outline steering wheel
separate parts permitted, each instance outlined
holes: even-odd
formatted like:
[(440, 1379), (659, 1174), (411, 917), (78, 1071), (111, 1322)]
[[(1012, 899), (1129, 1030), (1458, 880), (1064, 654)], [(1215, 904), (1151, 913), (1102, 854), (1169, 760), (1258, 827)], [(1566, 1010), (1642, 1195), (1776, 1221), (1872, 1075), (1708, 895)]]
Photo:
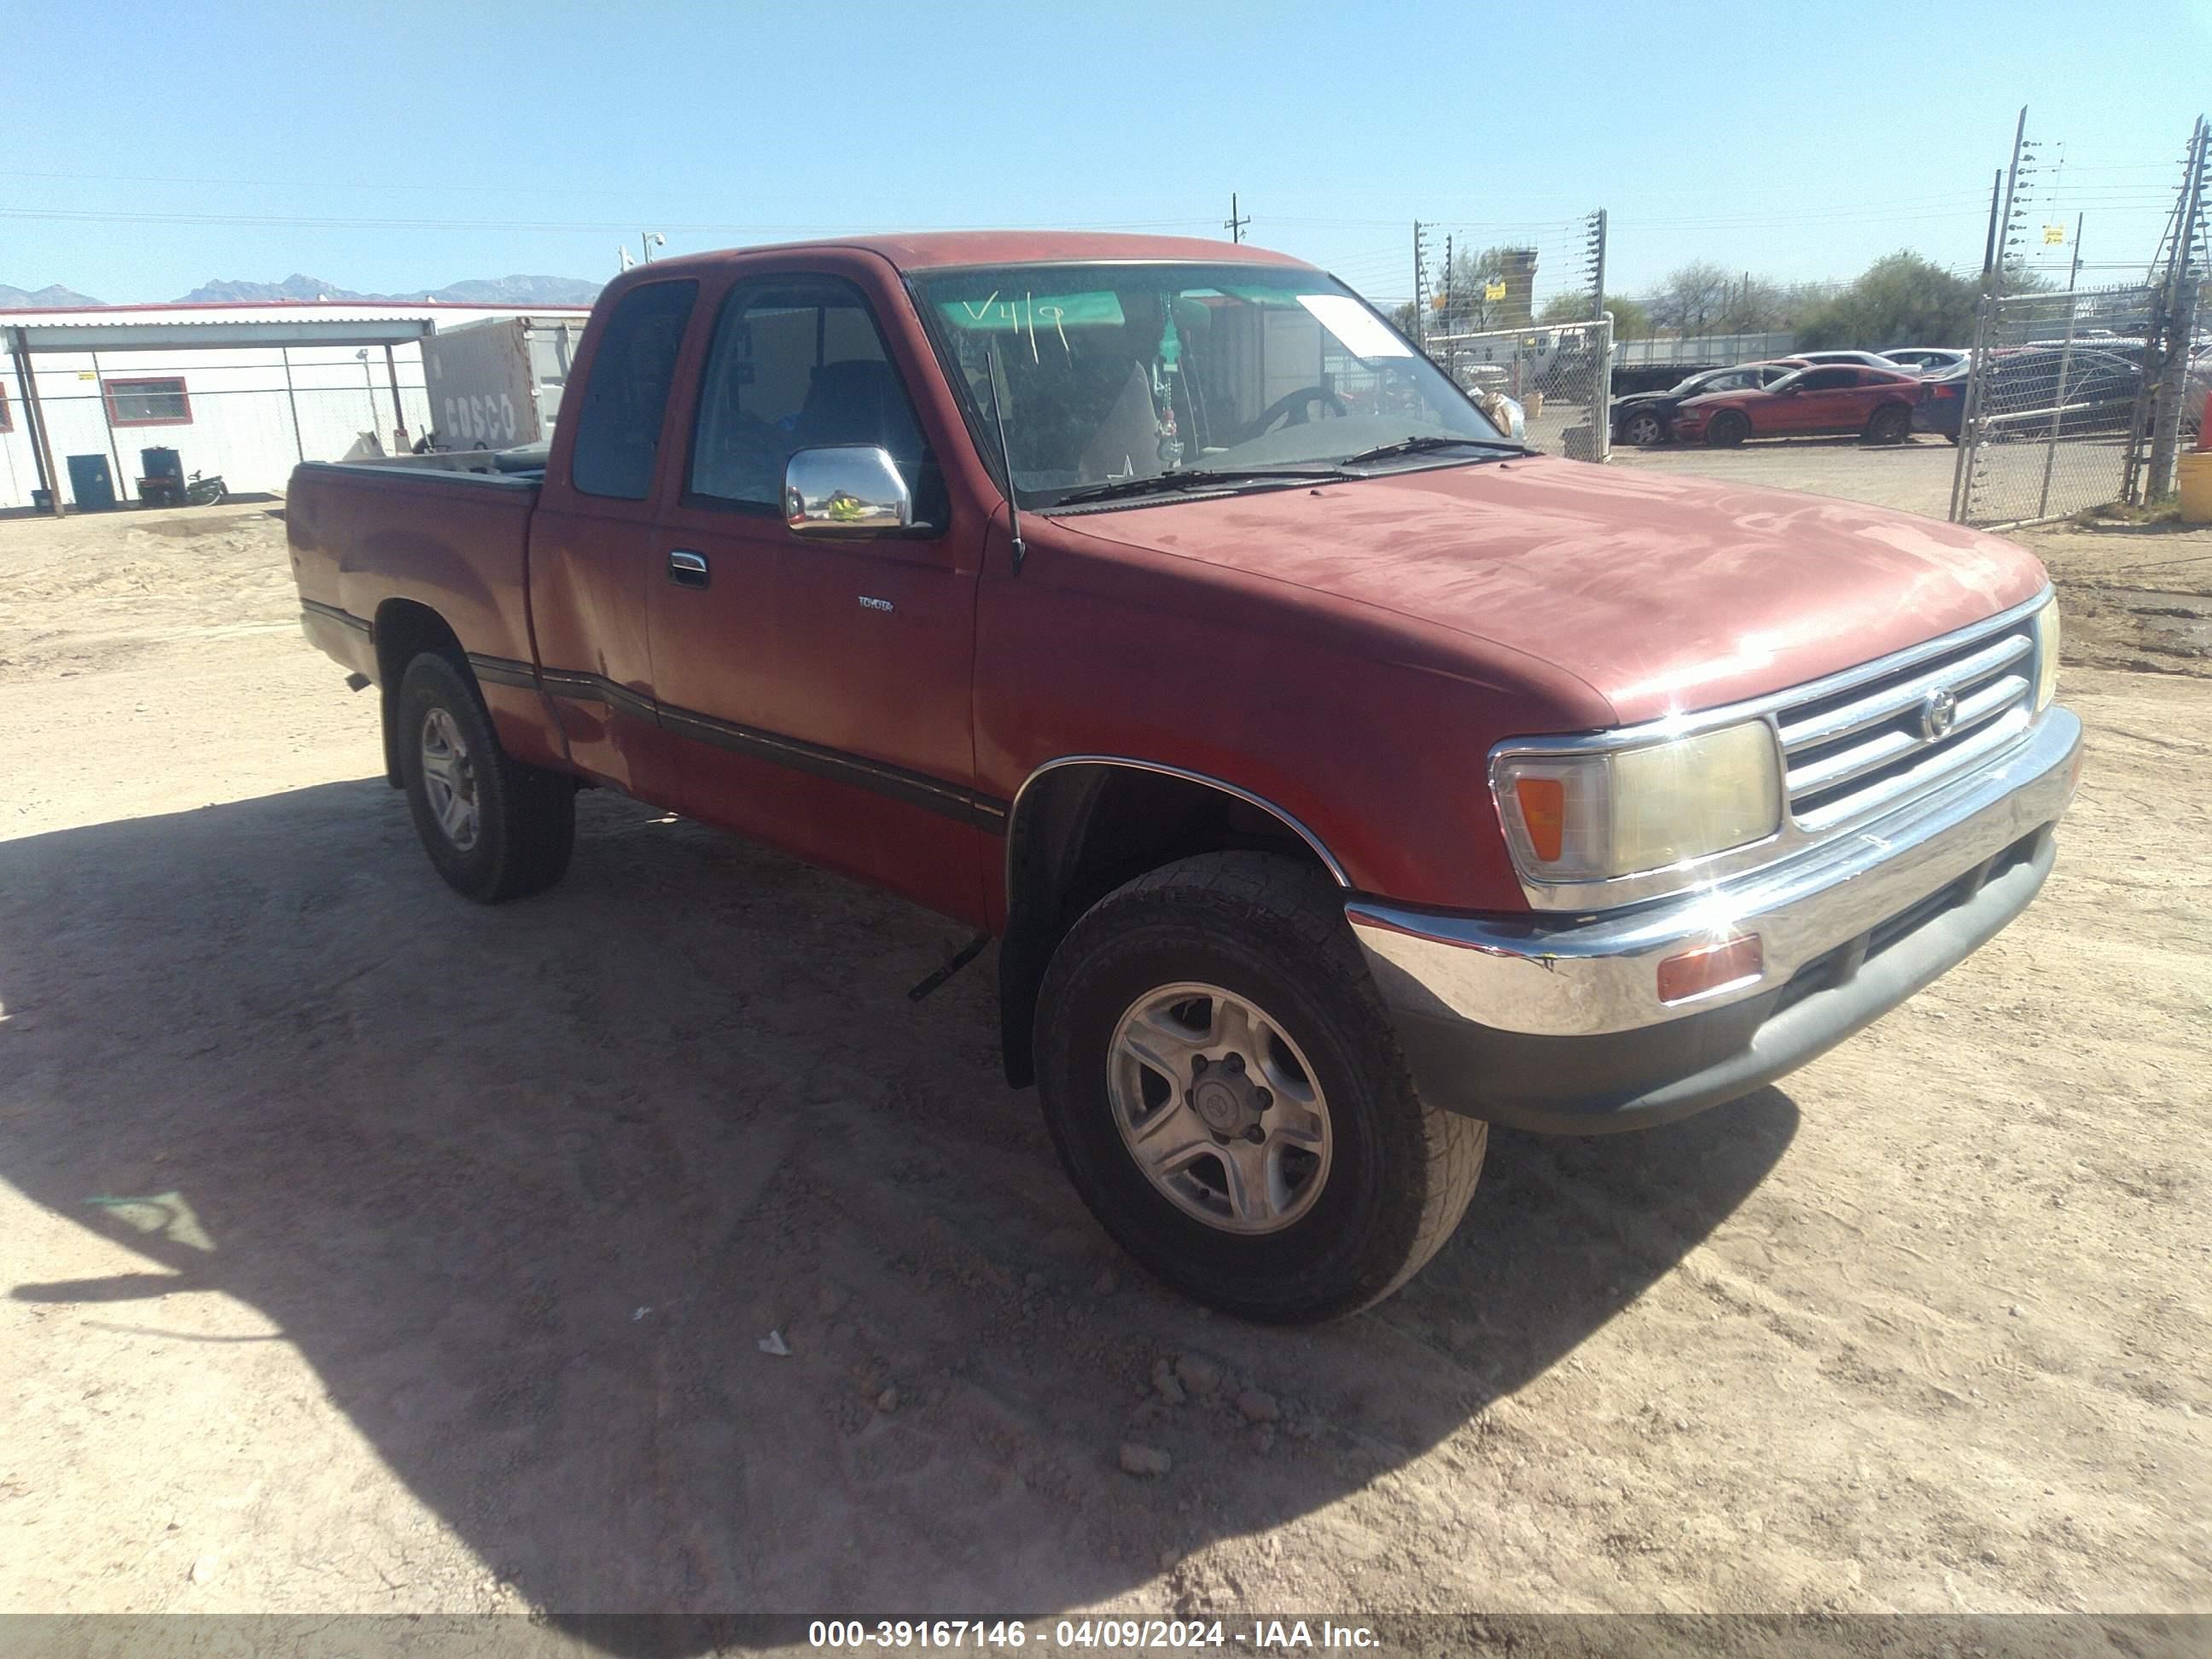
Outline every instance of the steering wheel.
[(1308, 406), (1317, 401), (1323, 404), (1332, 418), (1346, 418), (1350, 411), (1340, 398), (1325, 386), (1317, 384), (1291, 392), (1273, 402), (1239, 434), (1239, 441), (1249, 441), (1273, 429), (1279, 423), (1285, 427), (1308, 423)]

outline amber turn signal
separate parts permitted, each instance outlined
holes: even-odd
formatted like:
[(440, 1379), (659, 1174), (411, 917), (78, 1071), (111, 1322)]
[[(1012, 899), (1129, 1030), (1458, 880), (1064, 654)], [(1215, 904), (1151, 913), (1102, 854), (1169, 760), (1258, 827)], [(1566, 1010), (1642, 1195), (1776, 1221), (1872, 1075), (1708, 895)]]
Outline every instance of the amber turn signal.
[(1662, 1003), (1676, 1003), (1759, 976), (1763, 968), (1763, 951), (1759, 937), (1754, 934), (1663, 959), (1656, 970), (1657, 997)]
[(1565, 783), (1559, 777), (1522, 776), (1516, 780), (1515, 791), (1531, 846), (1537, 857), (1547, 863), (1559, 860), (1562, 852), (1565, 808)]

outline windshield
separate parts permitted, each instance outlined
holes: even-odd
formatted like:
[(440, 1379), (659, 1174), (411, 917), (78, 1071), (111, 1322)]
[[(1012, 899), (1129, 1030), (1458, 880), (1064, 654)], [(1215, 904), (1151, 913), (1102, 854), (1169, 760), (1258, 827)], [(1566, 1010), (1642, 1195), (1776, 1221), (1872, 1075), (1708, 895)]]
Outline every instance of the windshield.
[[(986, 453), (998, 453), (989, 367), (994, 351), (1001, 369), (1006, 440), (1019, 506), (1045, 508), (1087, 487), (1187, 471), (1208, 475), (1313, 471), (1412, 439), (1452, 440), (1518, 452), (1454, 384), (1357, 296), (1317, 270), (1267, 266), (1148, 264), (1023, 266), (963, 270), (917, 279), (918, 294)], [(1484, 451), (1431, 444), (1389, 459), (1393, 465), (1431, 465), (1484, 458)]]

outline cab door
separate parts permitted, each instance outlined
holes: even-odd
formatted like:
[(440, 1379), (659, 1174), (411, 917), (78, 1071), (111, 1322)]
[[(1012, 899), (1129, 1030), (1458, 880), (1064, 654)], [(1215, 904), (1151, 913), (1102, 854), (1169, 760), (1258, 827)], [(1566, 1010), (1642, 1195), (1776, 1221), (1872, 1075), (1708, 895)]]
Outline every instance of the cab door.
[[(978, 549), (955, 534), (940, 471), (907, 388), (913, 366), (893, 358), (868, 293), (832, 270), (790, 269), (741, 275), (723, 295), (690, 398), (689, 458), (661, 507), (647, 610), (662, 725), (681, 747), (681, 810), (747, 833), (963, 919), (981, 915), (984, 837), (975, 789), (971, 696)], [(877, 445), (890, 451), (916, 501), (916, 529), (834, 539), (792, 532), (781, 509), (784, 467), (794, 449), (848, 444)]]
[(686, 279), (635, 281), (611, 302), (569, 415), (576, 430), (558, 476), (549, 476), (531, 521), (528, 576), (532, 632), (543, 685), (574, 765), (591, 777), (657, 804), (673, 805), (675, 786), (664, 733), (656, 716), (645, 605), (654, 539), (654, 484), (672, 423), (667, 405), (700, 283)]

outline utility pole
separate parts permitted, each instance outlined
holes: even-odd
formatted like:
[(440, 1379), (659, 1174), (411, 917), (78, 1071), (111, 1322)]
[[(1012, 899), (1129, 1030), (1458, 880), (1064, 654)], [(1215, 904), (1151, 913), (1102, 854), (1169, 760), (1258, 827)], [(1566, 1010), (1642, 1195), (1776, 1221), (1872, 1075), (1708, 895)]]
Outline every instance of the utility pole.
[(1242, 244), (1242, 228), (1250, 222), (1249, 216), (1239, 216), (1237, 194), (1232, 191), (1231, 212), (1224, 227), (1231, 231), (1232, 244)]
[(1589, 216), (1589, 228), (1587, 239), (1588, 263), (1592, 294), (1591, 317), (1594, 321), (1602, 317), (1605, 309), (1606, 290), (1607, 228), (1607, 210), (1600, 209)]
[(2208, 149), (2212, 149), (2212, 125), (2200, 115), (2193, 129), (2162, 298), (2162, 361), (2153, 405), (2153, 431), (2145, 502), (2159, 500), (2175, 493), (2180, 415), (2200, 289), (2192, 264), (2206, 204)]
[(2005, 170), (2001, 167), (1994, 171), (1983, 273), (1984, 291), (1988, 290), (1990, 280), (1996, 261), (2000, 200)]
[(2009, 250), (2013, 210), (2024, 145), (2025, 122), (2028, 106), (2023, 106), (2019, 115), (2010, 165), (2007, 172), (2002, 217), (2003, 233), (1991, 277), (1990, 294), (2002, 294), (2003, 284), (2003, 258)]
[(1454, 295), (1455, 257), (1455, 237), (1449, 232), (1446, 239), (1445, 265), (1442, 286), (1443, 304), (1439, 314), (1447, 334), (1451, 331)]
[[(1990, 348), (1999, 323), (1999, 299), (2003, 287), (2002, 251), (1998, 226), (2003, 223), (2005, 245), (2009, 241), (2013, 194), (2025, 140), (2026, 105), (2019, 112), (2009, 167), (1993, 181), (1991, 216), (1986, 245), (1982, 291), (1978, 302), (1975, 331), (1969, 357), (1970, 368), (1961, 413), (1948, 518), (1954, 522), (1964, 522), (1968, 510), (1970, 465), (1979, 451), (1978, 419)], [(1998, 185), (2004, 185), (2002, 211), (1998, 201)]]
[(1413, 223), (1413, 286), (1412, 335), (1415, 344), (1425, 349), (1426, 296), (1425, 270), (1425, 232), (1422, 222), (1417, 220)]

